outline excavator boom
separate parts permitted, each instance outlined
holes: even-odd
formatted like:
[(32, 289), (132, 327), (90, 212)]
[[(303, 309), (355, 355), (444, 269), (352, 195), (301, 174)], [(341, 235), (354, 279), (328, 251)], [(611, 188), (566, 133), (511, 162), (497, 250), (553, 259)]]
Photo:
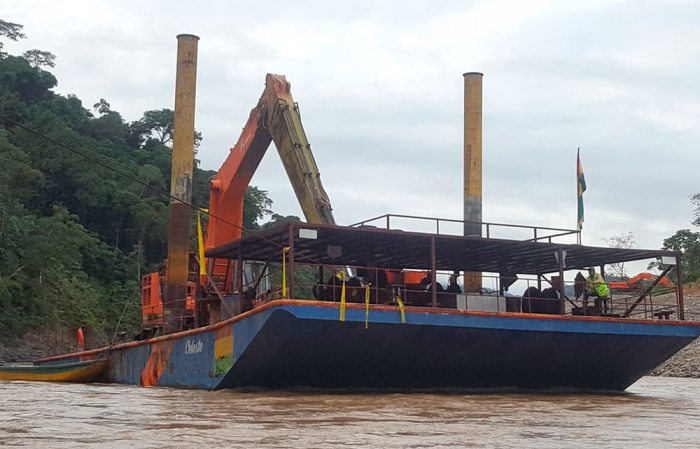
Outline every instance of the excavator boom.
[[(289, 84), (283, 75), (267, 74), (265, 88), (257, 106), (253, 108), (238, 140), (225, 161), (211, 182), (209, 217), (204, 245), (205, 250), (242, 238), (243, 206), (245, 192), (270, 143), (274, 141), (306, 220), (313, 223), (335, 224), (329, 199), (322, 185), (319, 172), (302, 125), (298, 106), (292, 98)], [(207, 291), (213, 291), (226, 308), (223, 296), (239, 288), (233, 281), (233, 268), (231, 260), (212, 258), (206, 261), (206, 275), (190, 269), (190, 274), (195, 276), (201, 285), (209, 284)], [(165, 268), (162, 273), (153, 273), (143, 277), (142, 294), (142, 311), (144, 324), (150, 329), (157, 327), (162, 320), (163, 305), (160, 288), (167, 276)], [(195, 282), (188, 282), (187, 319), (195, 317)], [(201, 263), (192, 257), (196, 266)]]
[[(283, 75), (267, 74), (265, 89), (257, 105), (251, 112), (247, 122), (235, 146), (211, 182), (210, 203), (210, 214), (205, 241), (205, 249), (210, 249), (241, 238), (242, 230), (244, 195), (251, 179), (271, 142), (275, 144), (306, 220), (312, 223), (335, 224), (330, 201), (322, 185), (318, 168), (302, 125), (298, 106), (292, 98), (289, 83)], [(235, 290), (232, 280), (232, 267), (228, 259), (214, 259), (207, 262), (208, 270), (213, 282), (224, 293)]]
[(320, 174), (312, 153), (301, 122), (298, 106), (293, 100), (290, 90), (290, 84), (283, 75), (267, 74), (265, 89), (257, 105), (252, 111), (240, 137), (221, 168), (211, 182), (210, 205), (210, 216), (205, 243), (205, 247), (209, 249), (240, 238), (243, 213), (243, 200), (246, 188), (272, 140), (274, 142), (307, 222), (335, 224), (330, 201), (321, 183)]

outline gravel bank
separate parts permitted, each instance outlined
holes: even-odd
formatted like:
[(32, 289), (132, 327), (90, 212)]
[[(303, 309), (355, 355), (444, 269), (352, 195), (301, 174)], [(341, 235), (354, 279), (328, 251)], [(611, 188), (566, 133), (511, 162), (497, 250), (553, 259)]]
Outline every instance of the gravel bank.
[[(700, 339), (697, 339), (682, 350), (665, 362), (651, 372), (650, 375), (700, 378)], [(696, 289), (692, 289), (693, 293), (685, 297), (685, 320), (700, 321), (700, 293), (695, 292)]]

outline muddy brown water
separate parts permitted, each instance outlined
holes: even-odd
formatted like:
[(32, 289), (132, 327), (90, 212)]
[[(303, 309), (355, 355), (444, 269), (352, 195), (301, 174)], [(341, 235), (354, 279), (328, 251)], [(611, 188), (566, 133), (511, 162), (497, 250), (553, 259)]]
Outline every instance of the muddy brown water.
[(198, 391), (113, 385), (92, 385), (0, 382), (0, 446), (31, 448), (228, 448), (431, 448), (436, 447), (539, 448), (700, 448), (700, 379), (645, 377), (621, 394), (521, 393), (362, 393), (280, 392)]

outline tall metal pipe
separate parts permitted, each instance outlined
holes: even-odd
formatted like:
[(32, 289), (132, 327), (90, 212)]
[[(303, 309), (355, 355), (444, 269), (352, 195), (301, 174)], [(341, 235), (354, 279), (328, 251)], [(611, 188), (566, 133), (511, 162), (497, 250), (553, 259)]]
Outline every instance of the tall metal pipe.
[(193, 162), (194, 158), (194, 125), (198, 36), (182, 34), (177, 36), (178, 42), (172, 159), (170, 215), (168, 245), (168, 256), (166, 297), (164, 303), (164, 333), (170, 333), (182, 330), (186, 309), (187, 287), (189, 267), (190, 217), (191, 211)]
[[(464, 81), (464, 221), (464, 236), (482, 236), (482, 227), (480, 223), (482, 219), (482, 86), (483, 74), (476, 72), (463, 73)], [(474, 272), (465, 274), (465, 292), (471, 292), (478, 291), (481, 287), (481, 273)]]

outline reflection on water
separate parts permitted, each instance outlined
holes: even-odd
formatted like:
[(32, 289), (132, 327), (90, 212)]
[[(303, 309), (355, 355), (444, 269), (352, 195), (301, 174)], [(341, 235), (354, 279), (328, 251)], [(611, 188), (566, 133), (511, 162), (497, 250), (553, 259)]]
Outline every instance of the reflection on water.
[(74, 448), (94, 446), (104, 448), (209, 447), (308, 448), (364, 447), (387, 448), (465, 447), (537, 448), (541, 449), (567, 447), (587, 448), (612, 447), (649, 448), (674, 447), (683, 448), (700, 447), (700, 432), (694, 428), (700, 424), (700, 380), (647, 377), (635, 384), (625, 394), (569, 394), (510, 393), (506, 394), (422, 393), (401, 394), (363, 393), (196, 391), (114, 385), (68, 385), (18, 382), (0, 382), (0, 447)]

